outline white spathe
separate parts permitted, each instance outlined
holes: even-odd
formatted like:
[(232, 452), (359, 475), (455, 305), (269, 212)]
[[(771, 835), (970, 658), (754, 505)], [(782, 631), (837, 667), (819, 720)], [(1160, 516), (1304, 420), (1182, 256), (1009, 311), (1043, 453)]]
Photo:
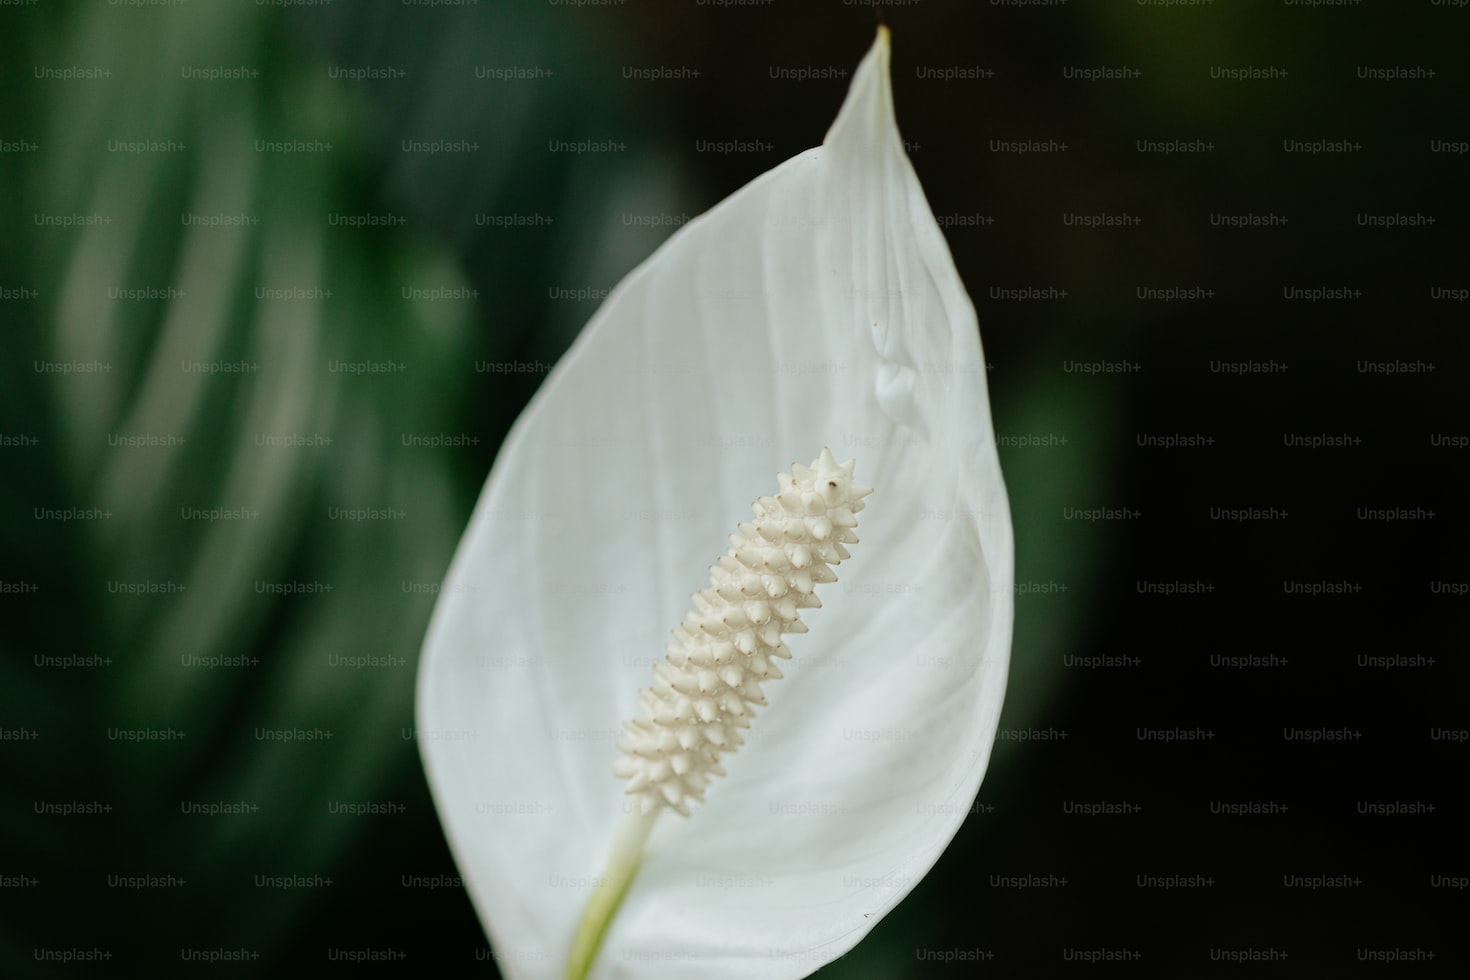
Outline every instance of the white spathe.
[(689, 818), (664, 813), (591, 975), (598, 978), (789, 978), (805, 976), (850, 949), (928, 872), (968, 814), (988, 761), (1003, 698), (1013, 621), (1013, 544), (1009, 510), (997, 459), (976, 316), (906, 155), (893, 118), (887, 30), (880, 30), (823, 145), (790, 159), (685, 226), (618, 285), (521, 416), (500, 452), (444, 584), (421, 655), (417, 701), (420, 748), (436, 804), (463, 879), (508, 978), (560, 977), (571, 939), (630, 801), (612, 769), (622, 728), (707, 568), (775, 471), (828, 445), (877, 490), (863, 520), (861, 552), (813, 610), (745, 740)]

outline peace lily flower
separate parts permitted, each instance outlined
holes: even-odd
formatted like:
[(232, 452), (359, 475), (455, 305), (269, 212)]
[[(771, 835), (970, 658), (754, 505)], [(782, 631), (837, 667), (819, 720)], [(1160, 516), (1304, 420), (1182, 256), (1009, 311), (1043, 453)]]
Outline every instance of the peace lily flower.
[[(417, 708), (425, 768), (450, 845), (503, 973), (512, 978), (785, 978), (805, 976), (854, 947), (935, 863), (968, 812), (987, 765), (1003, 697), (1012, 628), (1012, 530), (995, 447), (976, 317), (906, 155), (893, 118), (887, 31), (881, 28), (824, 143), (776, 167), (679, 231), (616, 288), (524, 412), (503, 446), (450, 569), (422, 651)], [(812, 459), (824, 445), (856, 460), (842, 465), (830, 451), (770, 482), (777, 466)], [(709, 562), (741, 519), (726, 556)]]

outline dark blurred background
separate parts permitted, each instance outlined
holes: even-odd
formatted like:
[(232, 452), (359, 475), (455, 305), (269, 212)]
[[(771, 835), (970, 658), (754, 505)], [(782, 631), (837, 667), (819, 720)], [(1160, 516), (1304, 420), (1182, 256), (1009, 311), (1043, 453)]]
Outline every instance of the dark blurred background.
[[(400, 974), (493, 975), (493, 959), (446, 848), (420, 768), (412, 708), (417, 650), (450, 554), (507, 428), (606, 291), (684, 221), (823, 136), (874, 33), (870, 4), (674, 2), (279, 5), (40, 3), (0, 7), (0, 616), (0, 974), (65, 973), (44, 951), (103, 956), (76, 966), (98, 976), (194, 972), (181, 950), (240, 950), (231, 972), (356, 969), (326, 951), (376, 949)], [(1011, 687), (990, 773), (959, 836), (915, 893), (823, 977), (1202, 975), (1376, 976), (1394, 960), (1421, 973), (1459, 972), (1466, 954), (1466, 501), (1467, 7), (1431, 2), (924, 2), (888, 5), (897, 114), (914, 163), (980, 315), (1001, 454), (1016, 522), (1018, 597)]]

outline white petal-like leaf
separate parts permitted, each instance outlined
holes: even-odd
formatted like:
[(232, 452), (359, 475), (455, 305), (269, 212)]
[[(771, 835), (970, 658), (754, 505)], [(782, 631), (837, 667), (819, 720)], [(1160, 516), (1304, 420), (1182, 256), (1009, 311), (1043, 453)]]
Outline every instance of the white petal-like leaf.
[(503, 971), (512, 978), (556, 977), (625, 808), (624, 783), (610, 773), (622, 722), (637, 715), (636, 698), (714, 557), (756, 496), (775, 491), (774, 474), (830, 446), (839, 459), (856, 458), (856, 479), (876, 488), (857, 531), (862, 539), (812, 612), (747, 739), (689, 819), (665, 813), (649, 838), (644, 863), (606, 937), (593, 977), (803, 977), (853, 947), (931, 868), (968, 813), (986, 767), (1004, 692), (1013, 616), (1011, 523), (995, 449), (976, 316), (905, 153), (893, 118), (886, 31), (881, 31), (823, 145), (785, 162), (681, 229), (615, 289), (517, 423), (500, 454), (454, 560), (422, 653), (417, 705), (425, 765), (447, 837)]

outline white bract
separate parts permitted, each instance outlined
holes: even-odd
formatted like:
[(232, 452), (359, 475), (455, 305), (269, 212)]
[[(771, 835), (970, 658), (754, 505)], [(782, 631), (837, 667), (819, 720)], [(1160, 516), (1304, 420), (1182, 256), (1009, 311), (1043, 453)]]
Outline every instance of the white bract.
[[(505, 975), (530, 980), (563, 976), (573, 939), (598, 886), (637, 869), (588, 975), (600, 978), (788, 978), (805, 976), (852, 948), (931, 868), (968, 813), (986, 767), (1004, 692), (1012, 623), (1012, 527), (996, 454), (976, 317), (905, 153), (893, 117), (887, 32), (881, 29), (824, 144), (783, 163), (681, 229), (615, 289), (522, 415), (502, 449), (445, 581), (420, 661), (417, 714), (424, 765), (454, 857)], [(730, 631), (700, 630), (701, 604), (682, 615), (715, 551), (779, 467), (826, 447), (855, 459), (862, 482), (877, 488), (854, 559), (810, 607), (790, 594), (757, 596), (734, 549), (708, 587), (738, 611)], [(699, 754), (687, 718), (709, 728), (759, 700), (770, 698), (740, 731), (744, 746)], [(811, 631), (784, 644), (771, 626), (799, 608)], [(775, 656), (785, 679), (761, 692), (744, 685)], [(763, 500), (736, 536), (786, 547), (761, 532)], [(652, 683), (693, 694), (687, 701), (639, 694)], [(694, 655), (711, 661), (710, 678), (680, 669)], [(842, 524), (859, 508), (848, 505), (826, 540), (840, 546)], [(848, 487), (833, 513), (867, 488)], [(681, 623), (667, 661), (668, 628)]]

